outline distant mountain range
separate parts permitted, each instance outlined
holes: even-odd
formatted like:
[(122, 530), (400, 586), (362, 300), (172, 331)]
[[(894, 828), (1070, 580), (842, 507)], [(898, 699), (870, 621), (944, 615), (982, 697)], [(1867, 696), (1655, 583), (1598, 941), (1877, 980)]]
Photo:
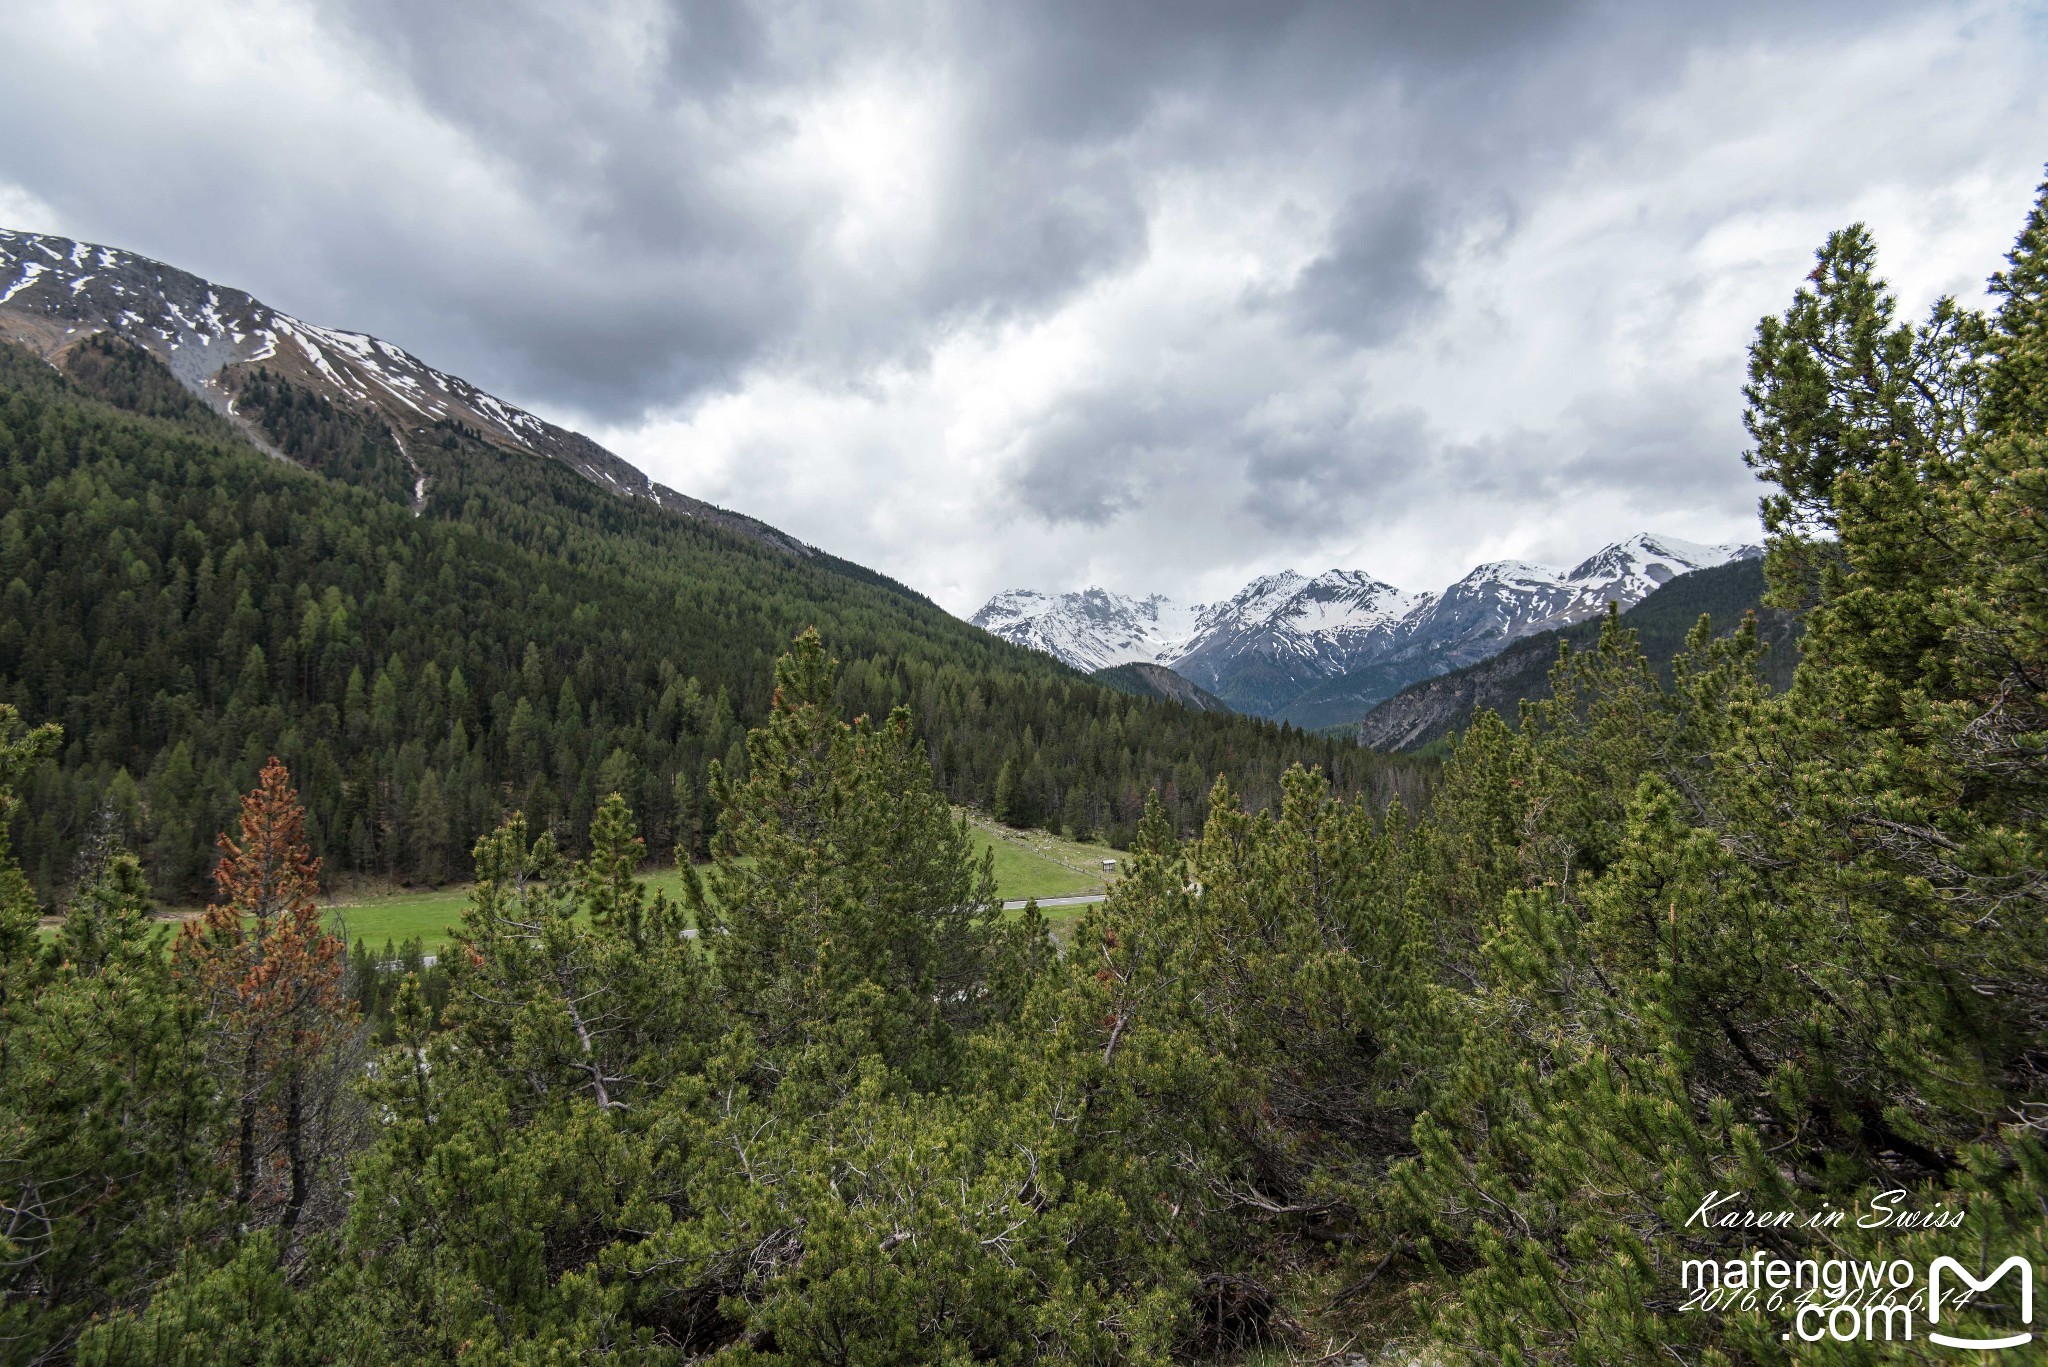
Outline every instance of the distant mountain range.
[(1289, 570), (1257, 579), (1224, 602), (1186, 606), (1160, 594), (1135, 599), (1098, 588), (1054, 595), (1024, 589), (999, 593), (970, 621), (1012, 642), (1051, 653), (1076, 668), (1094, 671), (1134, 662), (1166, 666), (1237, 710), (1321, 728), (1357, 720), (1408, 685), (1486, 659), (1523, 637), (1587, 620), (1615, 601), (1628, 609), (1677, 576), (1761, 554), (1755, 545), (1705, 545), (1645, 532), (1602, 548), (1569, 570), (1507, 560), (1479, 566), (1440, 592), (1410, 593), (1357, 570), (1332, 570), (1311, 578)]
[[(1550, 696), (1549, 676), (1563, 646), (1582, 651), (1596, 644), (1602, 623), (1590, 620), (1524, 637), (1489, 658), (1413, 684), (1374, 707), (1357, 725), (1359, 743), (1381, 751), (1410, 751), (1463, 731), (1478, 711), (1490, 708), (1515, 724), (1521, 702)], [(1756, 611), (1764, 654), (1759, 673), (1780, 692), (1791, 683), (1801, 622), (1793, 612), (1762, 606), (1767, 584), (1760, 559), (1746, 558), (1675, 577), (1622, 614), (1621, 623), (1634, 631), (1645, 656), (1667, 683), (1674, 659), (1702, 615), (1709, 616), (1717, 637), (1734, 631), (1748, 612)]]

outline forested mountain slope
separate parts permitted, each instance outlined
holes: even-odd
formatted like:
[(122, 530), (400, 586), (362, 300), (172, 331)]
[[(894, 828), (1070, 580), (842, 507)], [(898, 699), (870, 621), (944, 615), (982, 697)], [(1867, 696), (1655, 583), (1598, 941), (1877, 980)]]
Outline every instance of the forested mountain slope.
[(1094, 671), (1089, 677), (1112, 688), (1138, 696), (1167, 699), (1199, 711), (1231, 711), (1226, 703), (1166, 666), (1144, 662), (1132, 662)]
[(354, 419), (347, 444), (316, 454), (341, 459), (344, 473), (399, 498), (422, 502), (441, 472), (428, 453), (415, 448), (443, 427), (456, 427), (485, 448), (555, 461), (617, 498), (642, 500), (806, 559), (821, 552), (767, 524), (669, 489), (591, 440), (514, 406), (380, 338), (294, 318), (241, 291), (138, 254), (52, 235), (0, 229), (0, 339), (14, 341), (57, 363), (88, 339), (116, 336), (160, 360), (176, 382), (262, 446), (279, 440), (296, 459), (316, 455), (302, 440), (286, 443), (276, 424), (280, 386), (319, 403), (326, 417), (338, 406)]
[[(1520, 702), (1549, 697), (1551, 672), (1564, 645), (1575, 651), (1589, 649), (1598, 639), (1602, 623), (1596, 619), (1521, 639), (1490, 658), (1414, 684), (1375, 707), (1358, 724), (1359, 743), (1383, 751), (1408, 751), (1462, 731), (1481, 708), (1496, 711), (1513, 724)], [(1622, 623), (1635, 631), (1647, 658), (1668, 684), (1674, 656), (1683, 648), (1685, 637), (1703, 613), (1711, 618), (1717, 636), (1734, 631), (1748, 612), (1758, 611), (1760, 635), (1766, 649), (1759, 663), (1765, 678), (1777, 690), (1789, 685), (1796, 660), (1797, 620), (1792, 614), (1763, 606), (1766, 583), (1761, 560), (1743, 559), (1674, 578), (1621, 616)]]
[(1374, 762), (1347, 748), (1249, 719), (1202, 714), (1119, 695), (959, 621), (898, 584), (823, 556), (799, 556), (649, 500), (621, 498), (551, 458), (490, 445), (458, 421), (439, 424), (411, 449), (432, 476), (419, 506), (378, 453), (381, 430), (368, 416), (258, 370), (239, 408), (289, 460), (258, 452), (141, 349), (105, 337), (66, 349), (67, 377), (25, 350), (0, 346), (0, 699), (66, 728), (67, 748), (33, 778), (21, 822), (36, 885), (50, 895), (101, 807), (140, 850), (159, 896), (195, 895), (234, 800), (270, 752), (288, 760), (308, 804), (310, 834), (329, 871), (434, 880), (464, 873), (470, 843), (511, 809), (574, 840), (603, 792), (621, 790), (643, 816), (654, 850), (697, 845), (706, 826), (705, 767), (733, 756), (746, 722), (766, 713), (771, 662), (797, 631), (814, 624), (847, 663), (841, 697), (855, 713), (911, 702), (949, 797), (986, 804), (1007, 762), (1026, 818), (1044, 820), (1073, 807), (1105, 831), (1135, 822), (1146, 789), (1168, 786), (1193, 823), (1211, 775), (1224, 769), (1258, 796), (1294, 758), (1325, 764), (1348, 789), (1374, 778)]

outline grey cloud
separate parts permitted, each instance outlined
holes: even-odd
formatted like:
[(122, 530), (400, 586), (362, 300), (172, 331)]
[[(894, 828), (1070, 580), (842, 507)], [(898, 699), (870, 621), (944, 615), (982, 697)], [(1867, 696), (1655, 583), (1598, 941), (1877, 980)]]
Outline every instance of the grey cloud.
[[(1466, 181), (1506, 186), (1527, 175), (1535, 141), (1559, 156), (1605, 108), (1601, 92), (1634, 88), (1684, 57), (1689, 32), (1731, 26), (1730, 8), (1503, 0), (1150, 4), (1112, 0), (951, 7), (704, 0), (660, 6), (346, 0), (315, 11), (343, 49), (469, 141), (481, 162), (508, 176), (528, 213), (496, 240), (450, 243), (422, 234), (418, 206), (363, 199), (309, 163), (288, 177), (236, 175), (256, 126), (230, 142), (147, 149), (163, 166), (136, 167), (60, 141), (0, 153), (0, 170), (81, 219), (79, 231), (150, 215), (115, 207), (156, 195), (162, 245), (208, 241), (263, 268), (221, 273), (259, 295), (383, 334), (487, 384), (617, 422), (733, 384), (748, 366), (779, 357), (851, 377), (880, 362), (920, 360), (933, 332), (965, 322), (1036, 316), (1144, 255), (1150, 188), (1161, 174), (1218, 160), (1286, 158), (1289, 143), (1328, 138), (1359, 181), (1406, 188), (1360, 195), (1302, 289), (1309, 321), (1358, 344), (1385, 340), (1428, 296), (1426, 249), (1473, 211), (1472, 199), (1418, 189), (1417, 168), (1451, 162)], [(789, 109), (840, 76), (873, 67), (910, 87), (941, 74), (965, 84), (959, 164), (947, 170), (928, 248), (903, 279), (878, 285), (860, 263), (820, 275), (812, 248), (833, 229), (838, 206), (763, 178), (752, 158), (789, 134)], [(1751, 23), (1796, 27), (1807, 19), (1763, 4), (1737, 7)], [(23, 108), (58, 108), (19, 71)], [(1344, 132), (1360, 109), (1384, 109), (1388, 117)], [(273, 245), (283, 232), (307, 244), (291, 256)]]
[(1642, 503), (1691, 508), (1722, 518), (1754, 505), (1757, 491), (1740, 456), (1744, 446), (1735, 373), (1694, 377), (1690, 384), (1658, 379), (1576, 403), (1552, 426), (1509, 430), (1474, 442), (1432, 441), (1430, 463), (1441, 480), (1473, 498), (1538, 507), (1566, 505), (1593, 490), (1628, 489)]
[(1434, 441), (1420, 412), (1398, 410), (1390, 413), (1348, 418), (1340, 424), (1294, 431), (1256, 442), (1244, 455), (1243, 468), (1247, 490), (1242, 511), (1257, 525), (1279, 538), (1319, 539), (1336, 536), (1355, 524), (1362, 510), (1371, 506), (1384, 512), (1409, 503)]
[(1009, 486), (1017, 502), (1047, 525), (1101, 528), (1140, 506), (1152, 489), (1186, 469), (1201, 421), (1191, 407), (1164, 407), (1143, 397), (1098, 394), (1070, 404), (1031, 433)]
[(1732, 509), (1753, 506), (1759, 492), (1741, 457), (1748, 442), (1740, 424), (1741, 402), (1735, 388), (1739, 376), (1731, 370), (1698, 378), (1691, 385), (1665, 380), (1636, 387), (1595, 406), (1582, 401), (1571, 410), (1579, 449), (1564, 461), (1563, 476), (1579, 488), (1597, 485), (1633, 488), (1675, 506), (1692, 506), (1724, 515)]
[[(1039, 52), (1028, 34), (917, 24), (888, 7), (670, 6), (646, 37), (663, 51), (648, 73), (609, 70), (606, 45), (562, 23), (558, 6), (416, 6), (361, 0), (339, 13), (357, 40), (392, 64), (426, 106), (516, 173), (530, 199), (561, 208), (549, 238), (528, 248), (561, 275), (551, 290), (497, 283), (458, 281), (463, 314), (488, 319), (460, 342), (510, 369), (521, 392), (564, 399), (601, 418), (620, 419), (724, 381), (766, 354), (788, 355), (851, 374), (881, 358), (919, 357), (931, 329), (966, 319), (997, 320), (1042, 307), (1143, 252), (1146, 222), (1135, 188), (1147, 171), (1064, 124), (1090, 101), (1062, 99), (1066, 87), (1118, 88), (1064, 64), (1028, 63), (1011, 73), (1021, 89), (992, 87), (1004, 50)], [(749, 157), (791, 135), (788, 108), (840, 77), (869, 65), (892, 67), (914, 84), (922, 67), (977, 73), (957, 136), (967, 147), (943, 188), (932, 235), (910, 280), (878, 295), (858, 263), (845, 278), (807, 276), (801, 262), (836, 222), (836, 206), (750, 181)]]
[(1409, 185), (1353, 198), (1332, 235), (1330, 250), (1307, 265), (1296, 283), (1291, 300), (1305, 324), (1357, 345), (1372, 345), (1392, 338), (1442, 294), (1431, 274), (1431, 255), (1443, 242), (1447, 217), (1439, 201), (1425, 186)]
[[(297, 0), (318, 29), (327, 85), (360, 83), (363, 100), (272, 111), (236, 105), (232, 70), (123, 106), (156, 55), (47, 52), (0, 85), (0, 121), (35, 132), (0, 146), (0, 178), (53, 205), (68, 232), (163, 256), (317, 320), (369, 330), (554, 417), (627, 426), (791, 374), (819, 394), (884, 394), (888, 375), (923, 369), (951, 336), (1044, 320), (1158, 260), (1167, 198), (1203, 177), (1249, 196), (1307, 196), (1301, 221), (1330, 226), (1284, 259), (1307, 267), (1200, 320), (1127, 324), (1133, 342), (1034, 412), (989, 500), (1008, 500), (1060, 536), (1114, 527), (1132, 557), (1249, 555), (1446, 505), (1567, 500), (1594, 486), (1627, 486), (1646, 500), (1732, 506), (1754, 496), (1739, 467), (1738, 402), (1724, 375), (1588, 376), (1589, 397), (1555, 420), (1457, 441), (1440, 406), (1468, 379), (1440, 375), (1429, 393), (1386, 392), (1369, 383), (1377, 365), (1424, 345), (1475, 254), (1511, 248), (1560, 178), (1634, 133), (1629, 120), (1705, 55), (1811, 53), (1815, 79), (1841, 41), (1929, 11), (1923, 0), (1640, 4), (1609, 0), (1229, 0), (899, 4), (887, 0), (549, 5), (536, 0)], [(932, 193), (907, 237), (852, 256), (833, 250), (848, 205), (775, 162), (811, 101), (856, 76), (900, 97), (947, 91), (943, 146), (908, 148)], [(352, 128), (371, 96), (406, 107), (450, 164), (440, 179), (402, 132)], [(887, 565), (904, 537), (793, 524), (792, 531)], [(1638, 296), (1646, 339), (1708, 286), (1698, 277)], [(1173, 369), (1195, 326), (1255, 339), (1207, 368)], [(703, 493), (770, 515), (777, 492), (735, 482)], [(1259, 413), (1276, 398), (1312, 416), (1276, 423)], [(1357, 391), (1325, 407), (1298, 398), (1347, 385)], [(307, 120), (331, 143), (300, 149)], [(1674, 230), (1714, 222), (1704, 205)]]
[[(1207, 392), (1194, 381), (1102, 393), (1072, 403), (1035, 430), (1018, 458), (1009, 487), (1017, 502), (1049, 526), (1106, 527), (1140, 519), (1169, 488), (1181, 499), (1197, 489), (1213, 516), (1278, 545), (1338, 535), (1368, 507), (1388, 514), (1434, 488), (1429, 475), (1442, 444), (1420, 413), (1408, 409), (1376, 414), (1332, 413), (1286, 423), (1249, 423), (1234, 410), (1233, 395)], [(1179, 529), (1147, 528), (1171, 536)]]

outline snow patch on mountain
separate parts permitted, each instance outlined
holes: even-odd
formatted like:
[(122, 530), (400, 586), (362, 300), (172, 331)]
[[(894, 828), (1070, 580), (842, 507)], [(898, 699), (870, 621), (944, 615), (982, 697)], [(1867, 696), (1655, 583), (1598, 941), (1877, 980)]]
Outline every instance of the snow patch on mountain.
[(1175, 653), (1190, 635), (1202, 610), (1201, 605), (1182, 605), (1160, 594), (1135, 599), (1098, 588), (1052, 596), (1028, 589), (998, 594), (970, 619), (972, 623), (1016, 643), (1054, 655), (1078, 669), (1091, 671), (1127, 663), (1157, 663), (1161, 656)]
[(250, 295), (131, 252), (48, 235), (0, 229), (0, 335), (52, 358), (81, 337), (108, 330), (156, 354), (180, 381), (230, 419), (237, 419), (223, 371), (262, 365), (324, 397), (377, 412), (402, 445), (405, 434), (422, 434), (441, 423), (457, 424), (495, 445), (554, 459), (622, 497), (649, 501), (671, 511), (704, 520), (799, 557), (810, 557), (816, 549), (765, 524), (669, 489), (589, 439), (531, 414), (368, 334), (312, 324), (270, 307)]

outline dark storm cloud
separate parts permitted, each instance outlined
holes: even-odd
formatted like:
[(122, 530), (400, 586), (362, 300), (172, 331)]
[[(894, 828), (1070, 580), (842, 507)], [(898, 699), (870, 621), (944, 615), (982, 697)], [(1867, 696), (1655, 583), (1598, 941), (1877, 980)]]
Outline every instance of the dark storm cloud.
[[(32, 0), (0, 12), (0, 43), (20, 53), (0, 91), (0, 120), (27, 133), (0, 144), (0, 203), (42, 201), (65, 231), (164, 257), (318, 321), (371, 331), (550, 416), (605, 427), (623, 444), (672, 420), (681, 433), (657, 474), (898, 570), (916, 534), (813, 512), (806, 489), (842, 477), (841, 422), (862, 417), (862, 455), (932, 479), (962, 412), (1001, 411), (965, 424), (988, 508), (1021, 509), (1052, 537), (1114, 529), (1133, 560), (1210, 535), (1240, 557), (1438, 510), (1462, 493), (1507, 507), (1623, 485), (1647, 504), (1742, 502), (1730, 371), (1595, 375), (1594, 347), (1655, 357), (1673, 320), (1720, 308), (1721, 268), (1681, 259), (1737, 202), (1767, 216), (1808, 179), (1768, 165), (1783, 128), (1728, 151), (1700, 202), (1627, 203), (1660, 169), (1627, 162), (1627, 148), (1674, 134), (1637, 123), (1704, 61), (1736, 72), (1801, 58), (1765, 86), (1789, 106), (1807, 83), (1832, 80), (1854, 108), (1859, 80), (1829, 64), (1869, 35), (1945, 13), (1961, 28), (1995, 8), (1885, 0), (1696, 4), (1577, 0), (1224, 0), (926, 4), (487, 0), (199, 0), (173, 11), (94, 0)], [(1489, 272), (1541, 221), (1546, 252), (1571, 257), (1560, 183), (1656, 223), (1667, 239), (1627, 261), (1574, 261), (1573, 291), (1513, 297)], [(1493, 326), (1513, 333), (1531, 309), (1630, 318), (1630, 336), (1576, 323), (1558, 334), (1589, 353), (1576, 402), (1447, 369)], [(747, 482), (752, 463), (695, 454), (711, 441), (773, 453), (789, 488)], [(1013, 376), (1005, 344), (1048, 327), (1086, 364), (1020, 346)], [(724, 429), (687, 426), (731, 400)], [(1709, 145), (1715, 113), (1680, 134)], [(1626, 273), (1660, 271), (1669, 283), (1637, 287)]]
[(1293, 293), (1293, 301), (1306, 324), (1356, 344), (1372, 344), (1387, 340), (1440, 296), (1441, 289), (1430, 277), (1431, 257), (1443, 239), (1446, 216), (1428, 188), (1410, 185), (1356, 198), (1346, 208), (1332, 234), (1331, 249), (1304, 268)]
[[(464, 291), (462, 316), (483, 323), (463, 344), (504, 350), (523, 391), (567, 399), (605, 418), (628, 417), (650, 403), (677, 403), (765, 355), (790, 352), (852, 372), (880, 357), (919, 355), (929, 329), (964, 318), (990, 320), (1045, 306), (1144, 250), (1145, 216), (1134, 189), (1149, 171), (1111, 145), (1156, 90), (1118, 78), (1113, 65), (1059, 22), (1014, 23), (1006, 11), (933, 26), (881, 7), (680, 5), (607, 23), (549, 5), (415, 5), (362, 0), (334, 14), (441, 120), (473, 140), (556, 218), (536, 264), (555, 275), (499, 291), (481, 281)], [(873, 292), (861, 261), (821, 274), (804, 266), (836, 226), (835, 205), (764, 176), (750, 160), (794, 133), (806, 99), (871, 70), (907, 86), (966, 73), (968, 101), (957, 111), (952, 164), (941, 169), (933, 222), (907, 278)], [(644, 44), (650, 60), (622, 79), (614, 47)]]
[[(995, 4), (926, 11), (891, 6), (692, 4), (652, 8), (356, 0), (321, 12), (344, 40), (507, 175), (544, 230), (477, 255), (407, 238), (402, 205), (320, 206), (330, 277), (305, 293), (346, 307), (348, 324), (374, 328), (507, 387), (616, 421), (730, 382), (749, 364), (777, 353), (852, 372), (886, 357), (917, 358), (931, 329), (1043, 311), (1144, 252), (1147, 183), (1173, 166), (1258, 146), (1290, 125), (1340, 110), (1360, 82), (1397, 80), (1422, 92), (1504, 63), (1569, 31), (1590, 7), (1572, 4)], [(752, 153), (786, 135), (804, 98), (871, 65), (909, 85), (942, 75), (964, 84), (956, 161), (939, 183), (934, 223), (909, 277), (871, 294), (858, 261), (823, 273), (800, 266), (835, 225), (833, 204), (784, 187), (748, 183)], [(1329, 273), (1366, 289), (1415, 269), (1399, 239), (1339, 243)], [(1163, 118), (1183, 125), (1188, 143), (1148, 136), (1147, 125)], [(409, 257), (423, 266), (425, 289), (390, 266)], [(622, 52), (646, 57), (622, 70)]]
[[(1456, 156), (1461, 177), (1497, 180), (1493, 158), (1519, 156), (1538, 119), (1504, 129), (1500, 113), (1568, 41), (1593, 44), (1623, 10), (1591, 3), (1132, 3), (972, 4), (953, 7), (709, 2), (660, 6), (353, 0), (314, 11), (340, 45), (463, 139), (521, 201), (528, 221), (495, 243), (436, 240), (429, 205), (328, 198), (316, 163), (289, 181), (235, 181), (235, 147), (189, 148), (179, 174), (209, 176), (222, 235), (313, 234), (302, 278), (236, 280), (281, 302), (342, 309), (336, 321), (377, 331), (498, 386), (618, 421), (726, 384), (767, 355), (854, 372), (885, 358), (919, 358), (933, 329), (1042, 312), (1145, 252), (1149, 189), (1161, 175), (1214, 158), (1269, 156), (1277, 140), (1337, 129), (1332, 149), (1391, 193), (1359, 192), (1301, 287), (1307, 322), (1355, 341), (1377, 341), (1429, 302), (1429, 252), (1456, 228), (1462, 205), (1419, 188), (1406, 163)], [(839, 220), (831, 199), (762, 172), (757, 154), (790, 135), (806, 99), (868, 69), (908, 89), (943, 79), (961, 88), (948, 150), (906, 148), (905, 156), (946, 155), (916, 261), (877, 288), (866, 263), (819, 255)], [(54, 205), (92, 204), (90, 156), (36, 165), (33, 151), (7, 159)], [(1685, 7), (1628, 29), (1666, 35), (1651, 46), (1682, 54), (1684, 26), (1726, 23), (1725, 7)], [(1348, 110), (1392, 100), (1394, 124), (1343, 135)], [(1632, 81), (1621, 69), (1580, 80), (1561, 118), (1583, 114), (1587, 91)], [(166, 231), (172, 243), (217, 225)]]

